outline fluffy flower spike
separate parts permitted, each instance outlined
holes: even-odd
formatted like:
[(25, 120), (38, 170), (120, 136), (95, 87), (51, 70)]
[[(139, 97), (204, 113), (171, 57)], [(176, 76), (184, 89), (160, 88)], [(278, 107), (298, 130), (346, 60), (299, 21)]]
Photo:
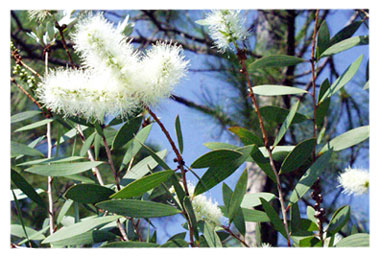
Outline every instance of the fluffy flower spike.
[(343, 193), (350, 194), (360, 195), (368, 192), (369, 186), (369, 174), (367, 170), (359, 169), (352, 169), (350, 166), (343, 171), (338, 178), (338, 182), (341, 184), (337, 187), (342, 187), (344, 188)]
[(240, 10), (214, 10), (207, 15), (206, 19), (198, 21), (199, 24), (208, 26), (210, 31), (210, 36), (215, 42), (216, 47), (223, 53), (227, 48), (230, 48), (230, 44), (238, 40), (244, 40), (249, 34), (246, 28), (244, 27), (245, 19), (240, 16)]

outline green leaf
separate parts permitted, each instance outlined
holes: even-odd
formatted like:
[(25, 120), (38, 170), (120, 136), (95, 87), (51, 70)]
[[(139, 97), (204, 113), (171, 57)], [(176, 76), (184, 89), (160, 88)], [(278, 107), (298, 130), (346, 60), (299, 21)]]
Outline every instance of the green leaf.
[[(28, 198), (28, 197), (22, 190), (18, 189), (12, 189), (18, 201)], [(44, 193), (46, 191), (40, 188), (38, 188), (34, 191), (38, 194)], [(11, 202), (12, 201), (15, 199), (11, 198)]]
[(287, 238), (287, 236), (284, 225), (282, 221), (275, 210), (274, 209), (265, 199), (261, 198), (260, 199), (260, 200), (265, 212), (268, 216), (274, 228), (279, 232), (286, 238)]
[(300, 179), (296, 185), (290, 197), (289, 201), (293, 204), (297, 202), (310, 188), (313, 185), (317, 178), (326, 167), (330, 159), (332, 152), (333, 151), (328, 151), (320, 156), (305, 173)]
[(225, 143), (213, 142), (210, 142), (202, 144), (211, 150), (226, 149), (234, 150), (238, 148), (237, 146)]
[(288, 173), (294, 171), (301, 166), (305, 162), (306, 162), (311, 155), (313, 151), (316, 141), (315, 137), (311, 139), (305, 140), (297, 145), (288, 155), (283, 162), (281, 166), (280, 173), (280, 174), (284, 173)]
[(244, 208), (251, 208), (262, 205), (261, 204), (261, 200), (260, 202), (259, 198), (263, 198), (268, 202), (274, 199), (275, 197), (275, 195), (271, 193), (264, 192), (260, 192), (258, 193), (253, 193), (245, 194), (241, 203), (240, 206)]
[[(148, 156), (140, 161), (136, 164), (124, 175), (123, 179), (139, 179), (145, 175), (150, 172), (149, 168), (152, 169), (156, 168), (158, 165), (157, 161), (151, 156)], [(164, 158), (166, 154), (166, 150), (161, 150), (163, 151), (157, 152), (157, 156), (162, 159), (163, 158)]]
[(158, 156), (156, 152), (155, 152), (149, 147), (140, 142), (141, 144), (148, 152), (152, 157), (160, 166), (166, 170), (170, 170), (171, 169), (160, 156)]
[(184, 209), (189, 217), (190, 221), (190, 224), (194, 232), (195, 239), (198, 240), (199, 240), (198, 230), (197, 225), (197, 221), (192, 204), (188, 196), (184, 196), (183, 199), (183, 204)]
[(16, 114), (11, 116), (11, 124), (26, 120), (31, 118), (37, 115), (42, 114), (42, 112), (38, 110), (35, 110), (31, 111), (27, 111), (19, 113)]
[(34, 156), (43, 156), (41, 157), (45, 156), (39, 151), (26, 145), (11, 141), (11, 158), (21, 155)]
[[(59, 141), (60, 144), (62, 144), (66, 141), (76, 136), (78, 133), (76, 128), (74, 128), (70, 130), (63, 135), (61, 137)], [(83, 132), (84, 131), (89, 128), (85, 126), (83, 126), (81, 124), (80, 128)], [(55, 146), (57, 143), (56, 141)]]
[[(227, 154), (227, 150), (224, 150), (224, 154), (219, 151), (220, 152), (214, 153), (218, 150), (209, 152), (210, 153), (214, 152), (213, 155), (219, 156), (224, 155), (225, 158), (221, 158), (217, 161), (214, 159), (209, 158), (209, 154), (206, 158), (203, 154), (204, 159), (199, 160), (200, 158), (194, 162), (195, 166), (206, 166), (210, 163), (213, 164), (209, 168), (203, 175), (198, 182), (196, 186), (194, 191), (194, 195), (198, 195), (210, 189), (228, 177), (242, 165), (246, 160), (250, 154), (253, 147), (249, 147), (244, 152), (238, 153), (240, 152), (230, 150)], [(226, 157), (227, 155), (230, 157)]]
[(85, 220), (83, 220), (80, 222), (60, 229), (41, 242), (44, 244), (49, 243), (53, 243), (59, 241), (78, 235), (82, 234), (97, 227), (114, 221), (122, 217), (120, 216), (108, 216), (104, 217), (100, 217), (92, 218)]
[(34, 189), (20, 174), (13, 170), (11, 170), (11, 179), (14, 184), (21, 190), (33, 201), (39, 205), (44, 208), (46, 208), (46, 205), (42, 199), (39, 195)]
[(215, 227), (216, 226), (212, 225), (206, 221), (203, 226), (203, 234), (208, 245), (212, 248), (218, 247), (222, 247), (222, 243), (220, 239), (215, 231)]
[(322, 126), (323, 122), (325, 117), (328, 112), (328, 110), (330, 103), (330, 98), (327, 99), (322, 102), (320, 102), (320, 101), (325, 93), (327, 92), (330, 86), (329, 80), (327, 79), (325, 79), (321, 85), (320, 88), (318, 96), (318, 100), (319, 104), (317, 105), (316, 114), (316, 123), (318, 127)]
[[(260, 149), (255, 146), (254, 147), (250, 156), (252, 157), (255, 162), (265, 173), (274, 183), (277, 183), (277, 181), (274, 173), (270, 165), (269, 160), (270, 159), (265, 158), (265, 157)], [(264, 150), (267, 154), (268, 153), (266, 148), (264, 148)]]
[(160, 185), (161, 183), (167, 181), (170, 176), (174, 174), (175, 173), (171, 170), (166, 170), (168, 171), (160, 171), (136, 180), (130, 183), (121, 190), (111, 196), (110, 198), (116, 199), (117, 198), (128, 198), (132, 197), (139, 196), (152, 189)]
[(245, 194), (246, 193), (248, 176), (247, 173), (247, 169), (245, 169), (236, 184), (235, 189), (232, 194), (231, 197), (229, 204), (228, 211), (228, 216), (231, 221), (235, 216), (239, 208)]
[(334, 138), (325, 145), (321, 150), (319, 154), (323, 153), (328, 150), (331, 149), (334, 151), (340, 151), (344, 149), (349, 148), (362, 142), (369, 138), (369, 126), (363, 126), (348, 131)]
[(370, 238), (369, 234), (365, 233), (356, 233), (358, 234), (351, 235), (340, 240), (336, 245), (336, 247), (369, 247), (369, 238)]
[(183, 138), (181, 128), (179, 116), (178, 114), (175, 121), (175, 127), (177, 138), (178, 145), (181, 155), (183, 151)]
[(16, 130), (14, 131), (17, 132), (25, 131), (29, 130), (34, 129), (47, 124), (53, 121), (53, 119), (43, 119), (45, 120), (38, 121), (34, 123), (27, 125)]
[(328, 233), (333, 234), (339, 232), (348, 221), (350, 216), (350, 207), (348, 206), (344, 206), (335, 211), (335, 212), (331, 218), (327, 230)]
[[(41, 240), (45, 239), (45, 236), (37, 231), (29, 227), (25, 226), (25, 230), (30, 240)], [(11, 235), (20, 238), (24, 238), (26, 237), (22, 225), (16, 224), (11, 224)]]
[(152, 124), (150, 124), (139, 131), (136, 135), (134, 139), (130, 140), (127, 144), (127, 150), (125, 154), (122, 162), (122, 166), (127, 165), (134, 156), (138, 153), (142, 146), (141, 147), (141, 143), (145, 143), (146, 140), (149, 134), (152, 127)]
[(158, 244), (142, 242), (130, 241), (118, 241), (120, 242), (116, 242), (108, 243), (107, 244), (100, 246), (103, 248), (138, 248), (143, 247), (141, 248), (149, 247), (147, 248), (159, 247), (159, 245)]
[(89, 150), (94, 139), (96, 135), (96, 132), (95, 132), (89, 136), (85, 141), (83, 144), (83, 145), (80, 152), (80, 156), (82, 157), (87, 155), (88, 150)]
[(109, 197), (115, 193), (113, 190), (106, 187), (95, 184), (78, 184), (74, 185), (68, 189), (64, 196), (69, 199), (71, 199), (76, 202), (87, 204), (95, 204), (95, 203), (109, 199)]
[(306, 93), (308, 92), (304, 90), (296, 87), (287, 86), (283, 85), (260, 85), (252, 88), (254, 94), (260, 95), (263, 96), (275, 96), (286, 95), (301, 94)]
[(231, 127), (227, 129), (238, 136), (244, 145), (249, 145), (254, 144), (258, 146), (262, 146), (263, 144), (263, 143), (262, 139), (257, 136), (252, 132), (244, 128), (235, 126), (236, 127)]
[(323, 102), (325, 100), (330, 97), (341, 89), (342, 89), (344, 85), (350, 81), (358, 70), (360, 66), (361, 62), (363, 58), (363, 55), (361, 55), (348, 67), (340, 77), (336, 79), (334, 83), (331, 85), (327, 91), (319, 101), (319, 102)]
[(249, 65), (248, 68), (249, 72), (253, 72), (255, 70), (260, 68), (275, 67), (280, 67), (297, 65), (298, 64), (304, 62), (304, 60), (300, 58), (292, 56), (286, 55), (274, 55), (270, 56), (267, 56), (259, 59)]
[(104, 162), (96, 161), (92, 162), (88, 161), (89, 162), (69, 163), (60, 164), (42, 165), (37, 165), (29, 168), (25, 170), (25, 171), (36, 174), (46, 176), (54, 176), (52, 177), (60, 176), (64, 176), (81, 173), (88, 170), (98, 166)]
[(229, 207), (230, 202), (231, 198), (233, 192), (226, 183), (223, 183), (222, 185), (223, 201), (226, 208), (228, 209)]
[(274, 142), (273, 147), (276, 147), (277, 145), (281, 140), (287, 131), (290, 126), (297, 111), (300, 103), (300, 101), (297, 101), (291, 108), (288, 115), (285, 120), (283, 124), (282, 124), (278, 133), (276, 137)]
[(86, 245), (86, 244), (91, 245), (95, 243), (100, 243), (106, 241), (114, 240), (116, 237), (116, 235), (110, 232), (101, 230), (94, 230), (92, 231), (88, 231), (82, 234), (78, 235), (53, 243), (55, 245), (53, 246), (58, 246), (62, 247), (65, 246)]
[(355, 46), (360, 45), (364, 45), (368, 44), (369, 40), (369, 37), (367, 36), (355, 36), (357, 37), (352, 37), (341, 41), (331, 46), (324, 51), (320, 57), (324, 57), (339, 53), (343, 51), (347, 50)]
[[(282, 123), (284, 122), (289, 113), (289, 110), (275, 106), (265, 106), (260, 108), (260, 113), (264, 119), (268, 122), (273, 122), (277, 124)], [(293, 123), (300, 123), (304, 121), (308, 120), (308, 117), (299, 113), (296, 113), (293, 120)]]
[(85, 159), (83, 157), (75, 156), (71, 156), (69, 157), (65, 157), (47, 158), (39, 159), (26, 162), (16, 165), (19, 166), (23, 166), (39, 164), (51, 164), (68, 162)]
[(369, 88), (369, 81), (367, 81), (363, 87), (363, 90), (368, 90)]
[[(240, 208), (242, 211), (245, 223), (246, 222), (269, 222), (270, 220), (268, 216), (265, 212), (258, 210), (249, 209), (245, 208)], [(228, 217), (228, 211), (226, 207), (224, 206), (219, 206), (222, 212), (225, 217)]]
[(220, 149), (222, 150), (217, 150), (211, 151), (201, 156), (194, 161), (191, 165), (191, 167), (196, 169), (201, 168), (205, 168), (215, 166), (223, 165), (235, 160), (241, 157), (243, 155), (239, 152), (234, 150)]
[(125, 145), (128, 141), (132, 139), (138, 131), (140, 127), (143, 117), (140, 115), (124, 123), (118, 131), (115, 136), (112, 143), (112, 150), (120, 148)]
[(62, 207), (61, 208), (61, 209), (58, 215), (57, 220), (57, 224), (61, 224), (62, 221), (65, 216), (72, 205), (74, 201), (70, 199), (66, 200)]
[(328, 28), (326, 21), (323, 21), (318, 32), (317, 47), (317, 59), (319, 59), (320, 54), (324, 52), (328, 47), (329, 46), (330, 36)]
[(129, 199), (117, 199), (113, 200), (110, 200), (97, 203), (96, 206), (104, 210), (125, 216), (140, 218), (151, 218), (169, 216), (177, 214), (181, 212), (177, 209), (171, 206), (162, 203), (158, 203), (150, 201), (144, 201)]
[(166, 243), (159, 246), (159, 247), (166, 248), (184, 247), (188, 247), (190, 245), (183, 239), (172, 239), (166, 242)]
[(345, 27), (337, 33), (332, 37), (329, 43), (329, 46), (331, 46), (339, 42), (348, 38), (352, 37), (353, 35), (357, 30), (363, 22), (364, 21), (356, 21), (351, 24)]

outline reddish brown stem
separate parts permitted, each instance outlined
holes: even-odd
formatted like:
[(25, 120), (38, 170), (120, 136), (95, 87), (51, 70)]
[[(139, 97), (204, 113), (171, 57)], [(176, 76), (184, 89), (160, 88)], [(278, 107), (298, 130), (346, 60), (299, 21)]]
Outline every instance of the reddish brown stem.
[(55, 25), (58, 30), (61, 37), (61, 41), (65, 51), (69, 59), (70, 65), (73, 67), (71, 68), (76, 68), (76, 67), (75, 63), (74, 63), (71, 55), (67, 46), (64, 36), (63, 31), (66, 27), (66, 25), (60, 26), (58, 22), (56, 20)]
[(285, 204), (283, 194), (280, 183), (280, 178), (275, 166), (272, 153), (272, 149), (270, 147), (266, 131), (265, 130), (262, 117), (259, 110), (259, 107), (253, 92), (253, 87), (250, 81), (248, 72), (247, 71), (245, 63), (246, 57), (245, 50), (240, 50), (242, 49), (237, 48), (237, 56), (239, 60), (241, 65), (241, 69), (240, 71), (245, 77), (248, 85), (249, 95), (251, 99), (253, 106), (255, 112), (258, 118), (260, 127), (264, 142), (265, 148), (267, 149), (269, 158), (270, 165), (276, 178), (277, 186), (283, 219), (284, 226), (287, 236), (287, 243), (289, 247), (291, 246), (290, 242), (290, 238), (288, 226), (287, 222)]
[(225, 226), (222, 226), (222, 228), (226, 231), (232, 236), (236, 239), (246, 247), (250, 247), (246, 242), (237, 235), (232, 232), (229, 227)]
[(116, 185), (118, 191), (120, 191), (121, 187), (120, 186), (120, 181), (117, 173), (113, 163), (111, 151), (109, 147), (105, 137), (103, 133), (102, 137), (106, 152), (107, 158), (108, 158), (108, 162), (109, 164), (114, 177)]

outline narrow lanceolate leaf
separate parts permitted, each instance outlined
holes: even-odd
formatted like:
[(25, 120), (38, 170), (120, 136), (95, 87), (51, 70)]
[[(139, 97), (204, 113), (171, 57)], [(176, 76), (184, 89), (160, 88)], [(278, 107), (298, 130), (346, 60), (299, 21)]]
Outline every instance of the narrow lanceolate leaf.
[[(240, 208), (242, 211), (245, 223), (246, 222), (269, 222), (270, 220), (268, 216), (265, 212), (259, 210), (255, 210), (246, 208)], [(225, 217), (228, 217), (228, 209), (224, 206), (219, 206), (220, 209)]]
[(302, 198), (314, 183), (323, 170), (326, 168), (331, 156), (332, 152), (333, 151), (328, 151), (320, 156), (313, 164), (305, 173), (300, 179), (294, 189), (290, 197), (289, 201), (293, 204), (297, 202), (300, 198)]
[[(66, 141), (70, 139), (75, 137), (78, 133), (76, 128), (74, 128), (68, 131), (63, 135), (61, 137), (59, 141), (60, 144), (62, 144)], [(84, 131), (89, 128), (86, 126), (80, 125), (80, 129), (83, 131)], [(54, 143), (57, 144), (57, 143), (58, 142)]]
[(127, 142), (133, 138), (139, 129), (140, 126), (143, 118), (142, 116), (138, 116), (124, 123), (118, 131), (115, 136), (112, 143), (112, 149), (116, 149), (121, 147), (124, 146)]
[[(277, 183), (277, 181), (274, 173), (270, 165), (269, 160), (269, 159), (265, 157), (261, 150), (255, 146), (254, 146), (252, 151), (250, 155), (255, 162), (265, 173), (273, 182)], [(267, 150), (268, 149), (264, 149), (265, 152), (268, 153)]]
[(248, 181), (247, 169), (245, 169), (239, 179), (237, 183), (234, 191), (233, 191), (229, 205), (228, 212), (229, 219), (232, 220), (235, 216), (239, 208), (242, 201), (247, 188), (247, 179)]
[(190, 220), (190, 224), (193, 230), (195, 238), (197, 241), (199, 238), (197, 225), (197, 221), (193, 207), (190, 200), (188, 196), (184, 196), (183, 200), (183, 204), (184, 209), (189, 217)]
[(41, 242), (44, 244), (49, 243), (53, 243), (59, 241), (70, 238), (70, 237), (82, 234), (95, 228), (101, 225), (103, 225), (111, 222), (116, 220), (122, 216), (107, 216), (105, 217), (101, 217), (93, 218), (86, 220), (84, 220), (80, 222), (60, 229)]
[(65, 157), (47, 158), (35, 160), (30, 161), (19, 164), (16, 166), (23, 166), (39, 164), (46, 164), (61, 163), (74, 161), (78, 160), (82, 160), (84, 159), (83, 157), (75, 156), (71, 156), (69, 157)]
[(149, 247), (147, 248), (159, 247), (159, 245), (154, 243), (141, 242), (131, 241), (120, 241), (118, 242), (114, 242), (105, 244), (100, 247), (105, 248), (142, 248)]
[(324, 95), (318, 102), (322, 102), (336, 93), (341, 89), (342, 89), (344, 85), (350, 81), (356, 73), (360, 66), (361, 62), (363, 58), (363, 55), (361, 55), (348, 67), (340, 77), (336, 79), (334, 83), (332, 84)]
[(341, 41), (351, 37), (357, 30), (363, 22), (364, 21), (356, 21), (351, 24), (345, 27), (337, 33), (332, 37), (329, 43), (329, 46), (331, 46)]
[(181, 128), (179, 116), (177, 115), (175, 122), (175, 127), (177, 138), (178, 145), (181, 155), (183, 151), (183, 138)]
[(369, 126), (363, 126), (348, 131), (334, 138), (325, 145), (321, 150), (319, 154), (320, 154), (330, 149), (334, 151), (339, 151), (344, 149), (349, 148), (362, 142), (369, 138)]
[(152, 124), (150, 124), (139, 131), (136, 135), (134, 139), (130, 140), (127, 144), (127, 149), (123, 159), (121, 167), (123, 167), (128, 164), (133, 157), (137, 154), (142, 147), (141, 143), (145, 143), (146, 140), (149, 134), (152, 127)]
[(41, 157), (45, 156), (39, 151), (26, 145), (11, 141), (11, 158), (21, 155), (34, 156), (43, 156)]
[(239, 152), (234, 150), (220, 149), (222, 150), (217, 150), (211, 151), (203, 155), (195, 160), (191, 165), (191, 167), (196, 169), (199, 168), (204, 168), (208, 167), (222, 165), (223, 163), (221, 162), (227, 163), (241, 157), (242, 154)]
[[(193, 164), (199, 168), (210, 166), (200, 179), (195, 188), (194, 195), (197, 195), (207, 191), (228, 177), (242, 165), (246, 160), (249, 156), (253, 148), (254, 147), (248, 147), (243, 152), (239, 152), (235, 151), (224, 154), (220, 152), (216, 154), (219, 160), (217, 161), (208, 157), (201, 160), (202, 157), (195, 161)], [(223, 154), (226, 157), (223, 158)]]
[(46, 176), (64, 176), (81, 173), (85, 171), (89, 170), (103, 163), (104, 162), (96, 161), (92, 162), (88, 161), (90, 162), (70, 163), (59, 164), (43, 165), (37, 165), (29, 168), (25, 170), (25, 171), (36, 174)]
[(261, 138), (257, 136), (252, 132), (244, 128), (235, 126), (227, 129), (239, 137), (243, 144), (245, 145), (249, 145), (254, 144), (258, 146), (262, 146), (263, 144), (263, 142)]
[(242, 236), (245, 236), (246, 232), (246, 227), (245, 229), (246, 223), (246, 221), (244, 217), (243, 208), (239, 207), (238, 208), (238, 209), (233, 219), (232, 218), (232, 223), (234, 224), (236, 228)]
[(96, 204), (97, 207), (107, 211), (125, 216), (133, 217), (138, 218), (149, 218), (169, 216), (174, 215), (180, 213), (178, 209), (166, 204), (149, 201), (144, 201), (129, 199), (114, 199), (116, 200), (111, 200), (100, 202)]
[(368, 44), (369, 40), (369, 37), (367, 36), (355, 36), (357, 37), (352, 37), (339, 42), (331, 46), (322, 53), (321, 58), (324, 57), (339, 53), (343, 51), (347, 50), (355, 46), (360, 45), (364, 45)]
[(32, 118), (33, 117), (42, 113), (43, 112), (36, 110), (32, 110), (34, 111), (27, 111), (19, 113), (16, 114), (11, 116), (11, 124), (15, 123)]
[(86, 156), (87, 153), (90, 148), (93, 141), (96, 135), (96, 132), (95, 132), (89, 136), (85, 141), (83, 144), (82, 149), (81, 147), (80, 155), (81, 157)]
[(316, 140), (317, 139), (313, 138), (304, 141), (298, 144), (288, 155), (285, 159), (281, 166), (280, 173), (288, 173), (293, 171), (300, 167), (305, 162), (306, 162), (311, 155), (313, 151)]
[(367, 81), (363, 87), (363, 90), (368, 90), (369, 88), (369, 81)]
[(34, 189), (20, 174), (13, 170), (11, 170), (11, 179), (14, 184), (21, 190), (32, 200), (39, 205), (44, 208), (46, 208), (46, 205), (42, 199), (39, 195)]
[(287, 86), (283, 85), (260, 85), (252, 88), (254, 94), (260, 95), (263, 96), (273, 96), (288, 95), (301, 94), (306, 93), (308, 92), (304, 90), (296, 87)]
[(286, 55), (271, 55), (273, 56), (269, 56), (261, 58), (250, 64), (248, 67), (249, 72), (252, 72), (260, 68), (275, 67), (281, 67), (297, 65), (298, 64), (304, 62), (304, 60), (300, 58), (292, 56)]
[(74, 202), (73, 200), (69, 199), (68, 200), (67, 199), (61, 208), (57, 218), (57, 224), (61, 224), (61, 223), (63, 219), (66, 215), (68, 211)]
[(275, 195), (271, 193), (264, 192), (260, 192), (258, 193), (253, 193), (245, 194), (241, 203), (240, 206), (244, 208), (252, 208), (261, 205), (261, 202), (259, 198), (263, 198), (267, 201), (269, 202), (275, 198)]
[(329, 30), (326, 22), (324, 21), (323, 21), (318, 32), (317, 47), (317, 52), (316, 50), (317, 55), (316, 58), (319, 59), (319, 56), (327, 49), (329, 45), (330, 37)]
[[(41, 240), (45, 239), (45, 236), (37, 231), (29, 227), (25, 226), (25, 230), (30, 240)], [(20, 238), (26, 238), (24, 230), (22, 226), (23, 225), (15, 224), (11, 224), (11, 235)]]
[(261, 204), (262, 202), (262, 207), (263, 207), (265, 212), (268, 216), (274, 228), (275, 229), (279, 232), (286, 238), (287, 238), (287, 236), (284, 225), (282, 221), (275, 210), (274, 209), (265, 199), (261, 198), (260, 197)]
[(162, 158), (158, 156), (156, 152), (154, 152), (151, 148), (147, 146), (142, 143), (141, 144), (148, 152), (152, 157), (160, 166), (166, 170), (170, 170), (171, 169), (165, 162)]
[(14, 131), (17, 132), (24, 131), (34, 129), (47, 124), (48, 123), (49, 123), (53, 121), (53, 119), (43, 119), (45, 120), (38, 121), (34, 123), (27, 125), (16, 130)]
[(327, 230), (328, 233), (333, 234), (339, 232), (348, 221), (350, 216), (350, 207), (348, 206), (344, 206), (335, 211), (335, 212), (331, 218)]
[(274, 142), (273, 147), (276, 147), (277, 145), (281, 140), (289, 128), (298, 109), (300, 102), (301, 101), (297, 101), (291, 108), (288, 115), (285, 120), (283, 124), (282, 124), (278, 133), (276, 137)]
[(136, 196), (139, 196), (152, 189), (160, 185), (161, 183), (167, 181), (170, 176), (174, 174), (175, 173), (171, 170), (166, 170), (168, 171), (160, 171), (136, 180), (130, 183), (121, 190), (111, 195), (111, 198), (128, 198)]
[(322, 102), (321, 102), (320, 101), (325, 93), (327, 92), (330, 86), (329, 80), (327, 79), (325, 79), (321, 85), (320, 88), (318, 96), (318, 102), (320, 102), (320, 104), (317, 105), (316, 114), (316, 123), (318, 127), (321, 127), (324, 121), (325, 116), (327, 115), (330, 103), (330, 98), (328, 98)]
[(369, 247), (369, 238), (370, 238), (369, 234), (365, 233), (356, 233), (358, 234), (351, 235), (340, 240), (336, 245), (336, 247)]
[[(139, 179), (148, 173), (149, 173), (150, 169), (155, 169), (158, 165), (157, 161), (151, 156), (148, 156), (140, 161), (136, 164), (127, 172), (123, 178), (124, 179)], [(162, 151), (156, 153), (159, 158), (163, 159), (165, 156), (167, 151), (166, 150), (162, 150)]]
[(91, 245), (95, 243), (100, 243), (106, 241), (110, 241), (114, 240), (117, 236), (114, 234), (110, 232), (101, 230), (92, 230), (79, 235), (73, 236), (69, 238), (55, 242), (53, 247), (56, 246), (62, 247), (63, 246), (88, 245), (86, 244)]
[(226, 143), (214, 142), (208, 142), (203, 144), (204, 146), (211, 150), (226, 149), (234, 150), (238, 148), (237, 146)]
[(203, 229), (203, 234), (208, 245), (212, 248), (218, 247), (222, 247), (222, 243), (219, 237), (215, 231), (215, 226), (214, 226), (206, 221), (204, 224)]
[(78, 184), (69, 188), (65, 194), (65, 198), (71, 199), (76, 202), (88, 204), (94, 204), (101, 201), (107, 200), (114, 192), (113, 190), (106, 187), (95, 184)]

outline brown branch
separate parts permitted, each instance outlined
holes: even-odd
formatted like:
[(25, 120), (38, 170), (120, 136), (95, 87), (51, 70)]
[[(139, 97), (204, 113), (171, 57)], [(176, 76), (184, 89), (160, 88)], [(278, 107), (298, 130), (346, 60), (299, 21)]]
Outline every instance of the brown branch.
[(116, 183), (117, 190), (120, 191), (121, 187), (120, 186), (120, 180), (118, 176), (117, 172), (114, 166), (112, 158), (111, 151), (109, 147), (105, 137), (103, 133), (102, 136), (101, 134), (105, 148), (108, 160), (108, 162), (110, 166), (112, 172)]
[(232, 236), (236, 239), (246, 247), (251, 247), (245, 242), (246, 241), (242, 239), (237, 235), (232, 232), (229, 227), (223, 225), (222, 228), (226, 231)]

